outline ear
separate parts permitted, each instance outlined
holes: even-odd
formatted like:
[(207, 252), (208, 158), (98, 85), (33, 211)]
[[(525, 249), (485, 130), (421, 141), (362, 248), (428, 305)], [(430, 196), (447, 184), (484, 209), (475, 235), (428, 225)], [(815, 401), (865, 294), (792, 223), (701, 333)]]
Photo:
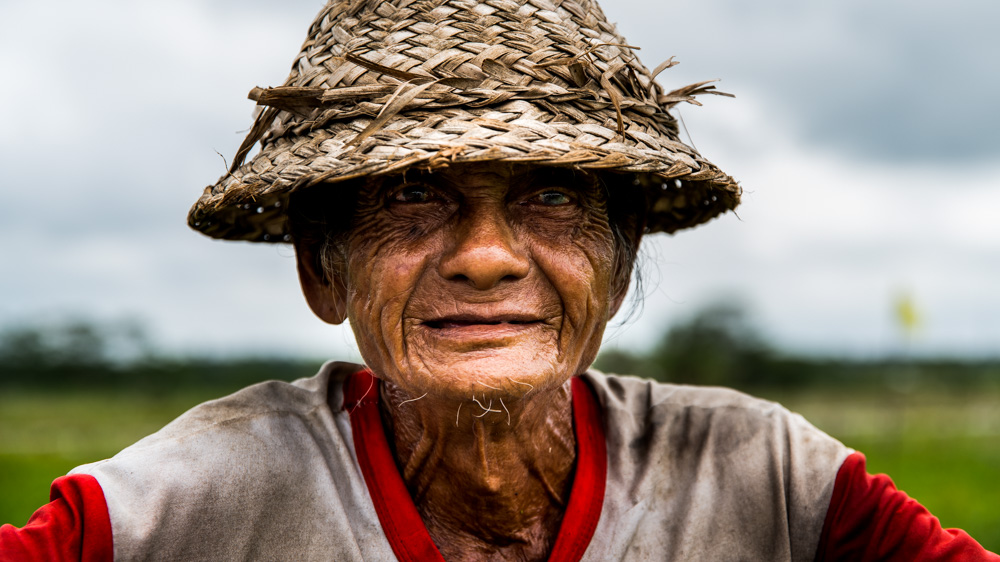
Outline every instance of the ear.
[(315, 315), (325, 322), (332, 324), (341, 324), (347, 317), (347, 291), (346, 286), (341, 279), (337, 278), (330, 280), (320, 266), (317, 257), (318, 245), (305, 243), (296, 240), (294, 244), (298, 271), (301, 288), (308, 304)]

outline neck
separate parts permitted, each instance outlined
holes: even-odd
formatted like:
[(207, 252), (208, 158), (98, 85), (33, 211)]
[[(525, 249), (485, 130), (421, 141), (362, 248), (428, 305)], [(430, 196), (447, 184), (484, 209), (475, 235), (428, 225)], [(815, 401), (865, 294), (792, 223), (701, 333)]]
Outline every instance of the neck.
[(545, 559), (553, 544), (568, 500), (575, 459), (575, 437), (573, 432), (570, 382), (549, 391), (532, 391), (521, 397), (496, 394), (479, 396), (462, 403), (425, 396), (415, 400), (390, 382), (382, 385), (382, 417), (387, 426), (403, 478), (428, 531), (446, 559)]

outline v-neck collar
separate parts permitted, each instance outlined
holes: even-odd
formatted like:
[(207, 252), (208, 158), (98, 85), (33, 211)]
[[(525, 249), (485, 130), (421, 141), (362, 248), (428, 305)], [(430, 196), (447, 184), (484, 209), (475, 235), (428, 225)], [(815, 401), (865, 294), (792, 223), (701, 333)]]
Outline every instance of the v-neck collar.
[[(379, 383), (370, 370), (365, 369), (352, 374), (344, 384), (344, 407), (350, 415), (355, 451), (374, 507), (386, 536), (397, 558), (405, 562), (444, 561), (419, 515), (399, 472), (387, 441), (379, 410)], [(607, 466), (607, 456), (603, 422), (598, 401), (592, 388), (580, 377), (574, 377), (571, 382), (573, 417), (577, 448), (576, 466), (569, 500), (549, 561), (577, 561), (581, 559), (592, 538), (600, 516), (604, 498)]]

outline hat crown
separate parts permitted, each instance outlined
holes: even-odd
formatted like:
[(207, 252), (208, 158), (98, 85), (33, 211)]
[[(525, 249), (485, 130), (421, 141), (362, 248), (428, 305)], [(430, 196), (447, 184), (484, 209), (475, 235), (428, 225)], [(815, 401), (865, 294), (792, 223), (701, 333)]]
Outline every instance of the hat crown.
[[(566, 65), (543, 66), (561, 59), (577, 58), (587, 78), (597, 82), (614, 61), (626, 62), (643, 79), (645, 88), (650, 84), (649, 72), (643, 67), (596, 3), (585, 0), (489, 0), (482, 2), (471, 0), (366, 0), (331, 2), (327, 4), (310, 27), (308, 38), (294, 64), (286, 86), (331, 88), (388, 81), (386, 76), (372, 75), (372, 71), (346, 63), (344, 55), (353, 54), (374, 63), (404, 72), (438, 78), (451, 77), (510, 80), (526, 85), (532, 80), (551, 81), (565, 87), (572, 87), (576, 81)], [(514, 72), (500, 76), (482, 69), (487, 60), (497, 62)]]
[[(738, 205), (740, 189), (732, 179), (679, 140), (676, 122), (667, 109), (698, 94), (717, 93), (703, 82), (664, 94), (654, 79), (658, 72), (675, 64), (669, 60), (649, 73), (593, 0), (346, 0), (327, 3), (318, 15), (283, 87), (252, 90), (250, 95), (262, 108), (226, 176), (207, 188), (189, 215), (189, 225), (214, 237), (268, 241), (289, 240), (286, 211), (291, 192), (331, 185), (362, 176), (396, 173), (414, 166), (432, 170), (459, 163), (495, 161), (633, 174), (636, 184), (646, 186), (651, 210), (646, 220), (649, 230), (671, 232), (703, 222)], [(259, 140), (262, 150), (244, 165), (248, 152)]]
[[(409, 81), (443, 80), (446, 84), (429, 88), (425, 96), (453, 98), (453, 103), (437, 103), (437, 107), (467, 103), (493, 106), (509, 99), (539, 100), (549, 96), (561, 96), (559, 108), (544, 103), (540, 105), (574, 122), (593, 122), (594, 102), (617, 109), (624, 100), (624, 111), (640, 108), (658, 134), (677, 140), (676, 120), (656, 102), (661, 90), (595, 2), (587, 0), (416, 0), (329, 1), (314, 21), (284, 87), (291, 88), (342, 89), (384, 86), (391, 88)], [(324, 125), (323, 115), (332, 116), (330, 104), (306, 106), (274, 104), (285, 110), (277, 115), (261, 140), (266, 143), (305, 123), (312, 128)], [(353, 111), (340, 107), (336, 119), (378, 114), (383, 106), (347, 94), (344, 104), (357, 104)], [(448, 79), (465, 80), (463, 98), (450, 96)], [(622, 130), (621, 110), (616, 123), (608, 118), (601, 125)]]

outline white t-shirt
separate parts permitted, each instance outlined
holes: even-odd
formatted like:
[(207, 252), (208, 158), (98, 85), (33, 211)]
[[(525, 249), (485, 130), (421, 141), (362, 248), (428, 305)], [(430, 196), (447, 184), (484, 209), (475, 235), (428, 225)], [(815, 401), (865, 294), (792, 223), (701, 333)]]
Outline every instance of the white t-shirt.
[[(227, 397), (199, 405), (158, 431), (106, 460), (78, 467), (72, 473), (93, 475), (100, 484), (108, 506), (116, 560), (394, 560), (357, 460), (350, 415), (344, 408), (343, 382), (362, 366), (335, 362), (326, 364), (316, 376), (289, 383), (273, 381), (254, 385)], [(583, 559), (590, 561), (625, 560), (813, 560), (838, 470), (851, 451), (782, 406), (726, 389), (671, 385), (590, 371), (581, 376), (594, 391), (601, 408), (607, 447), (607, 479), (600, 517)]]

